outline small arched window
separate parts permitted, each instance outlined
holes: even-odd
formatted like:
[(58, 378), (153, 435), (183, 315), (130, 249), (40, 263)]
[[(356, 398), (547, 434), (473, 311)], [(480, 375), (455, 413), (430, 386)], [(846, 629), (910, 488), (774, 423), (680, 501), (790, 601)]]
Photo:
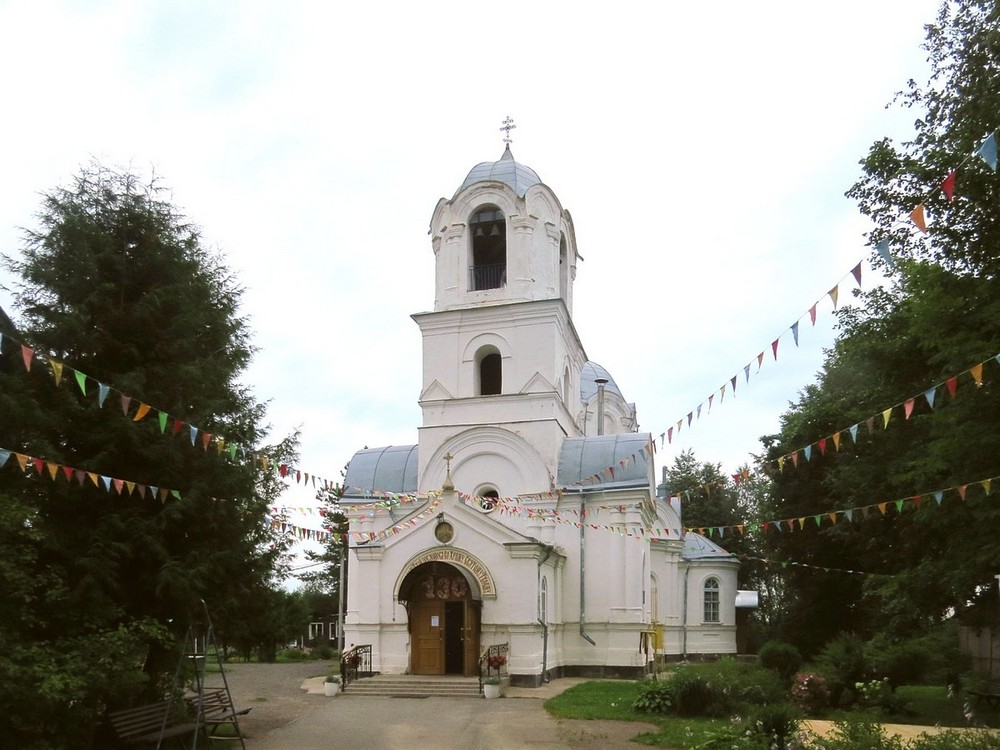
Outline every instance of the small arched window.
[(548, 623), (547, 608), (548, 592), (547, 577), (543, 576), (541, 579), (539, 594), (539, 619), (544, 623)]
[(478, 209), (472, 216), (469, 223), (471, 239), (470, 291), (474, 291), (501, 288), (506, 285), (506, 221), (503, 213), (497, 206), (485, 206)]
[(704, 622), (709, 623), (716, 623), (720, 622), (720, 587), (718, 579), (711, 577), (706, 580), (704, 587)]
[(559, 269), (560, 291), (560, 296), (564, 301), (568, 301), (568, 293), (570, 274), (570, 267), (565, 234), (562, 234), (560, 238), (559, 261), (560, 265)]
[(498, 395), (502, 393), (502, 359), (500, 353), (494, 348), (490, 347), (481, 351), (478, 358), (478, 395), (482, 396), (493, 395)]

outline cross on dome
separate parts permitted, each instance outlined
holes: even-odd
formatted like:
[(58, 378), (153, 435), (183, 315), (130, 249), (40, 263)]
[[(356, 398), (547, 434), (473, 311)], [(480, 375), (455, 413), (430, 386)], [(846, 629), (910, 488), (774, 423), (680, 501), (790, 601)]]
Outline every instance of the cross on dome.
[(505, 131), (505, 135), (503, 139), (508, 149), (513, 139), (510, 136), (510, 130), (517, 128), (510, 116), (507, 116), (503, 122), (503, 124), (500, 129), (501, 131)]

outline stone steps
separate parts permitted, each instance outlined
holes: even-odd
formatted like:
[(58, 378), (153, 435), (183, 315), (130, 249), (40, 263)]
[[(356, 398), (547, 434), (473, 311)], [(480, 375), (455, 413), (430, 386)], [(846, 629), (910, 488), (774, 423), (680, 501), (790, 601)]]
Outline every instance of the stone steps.
[(428, 697), (481, 698), (478, 679), (452, 676), (375, 675), (369, 678), (364, 678), (351, 682), (340, 695), (346, 696), (357, 695), (422, 698)]

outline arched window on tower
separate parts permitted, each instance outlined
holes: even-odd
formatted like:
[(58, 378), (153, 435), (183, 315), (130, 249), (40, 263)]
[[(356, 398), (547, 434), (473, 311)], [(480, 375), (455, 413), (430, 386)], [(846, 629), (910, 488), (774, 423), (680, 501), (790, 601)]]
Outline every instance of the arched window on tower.
[(704, 588), (704, 622), (709, 623), (716, 623), (720, 622), (720, 612), (719, 608), (720, 596), (720, 587), (718, 579), (711, 577), (705, 581)]
[(475, 291), (500, 288), (506, 285), (506, 221), (503, 213), (497, 206), (482, 206), (472, 215), (469, 225), (471, 236), (471, 261), (469, 290)]
[(502, 360), (499, 352), (495, 347), (489, 346), (480, 350), (477, 354), (477, 369), (478, 383), (477, 396), (498, 395), (502, 393)]

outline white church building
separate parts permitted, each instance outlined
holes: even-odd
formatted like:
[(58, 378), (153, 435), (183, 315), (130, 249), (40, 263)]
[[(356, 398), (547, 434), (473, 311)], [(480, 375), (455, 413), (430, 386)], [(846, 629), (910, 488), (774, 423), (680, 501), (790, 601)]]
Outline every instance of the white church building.
[(413, 315), (423, 340), (422, 417), (416, 444), (360, 450), (349, 462), (342, 505), (350, 520), (351, 542), (345, 618), (345, 644), (371, 644), (373, 670), (384, 674), (477, 675), (481, 656), (491, 646), (506, 644), (510, 682), (533, 686), (552, 676), (640, 676), (654, 658), (670, 659), (736, 653), (737, 559), (703, 537), (684, 533), (676, 507), (656, 494), (653, 437), (637, 431), (636, 412), (605, 369), (588, 359), (573, 322), (573, 289), (580, 258), (571, 215), (533, 170), (515, 161), (508, 145), (500, 160), (475, 165), (450, 199), (440, 199), (430, 221), (436, 281), (433, 310)]

